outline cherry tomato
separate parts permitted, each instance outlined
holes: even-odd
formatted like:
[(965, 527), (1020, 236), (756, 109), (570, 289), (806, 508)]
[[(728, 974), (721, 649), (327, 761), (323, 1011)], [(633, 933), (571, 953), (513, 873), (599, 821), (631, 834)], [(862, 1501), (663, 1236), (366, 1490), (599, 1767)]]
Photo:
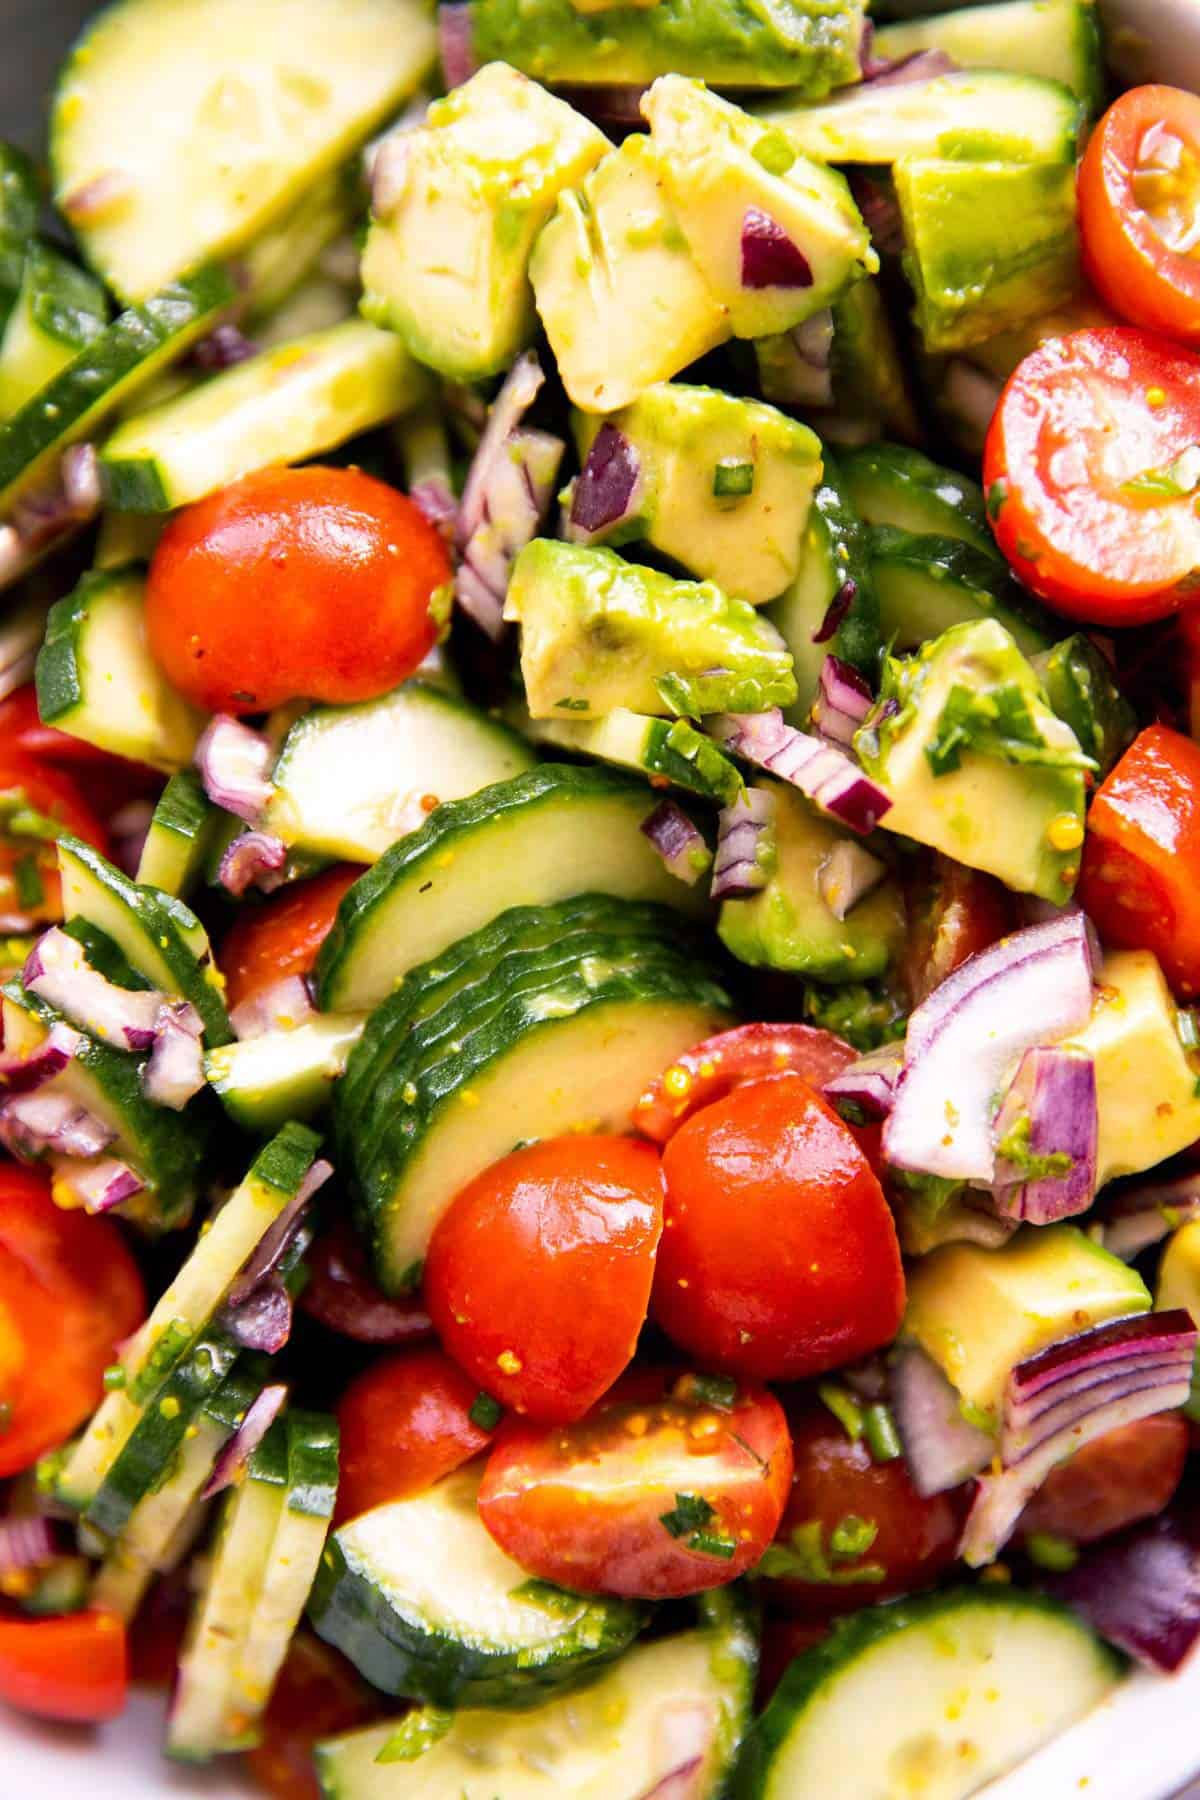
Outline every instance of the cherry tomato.
[(1000, 882), (985, 874), (965, 867), (946, 855), (937, 854), (906, 891), (908, 934), (903, 957), (904, 978), (914, 1007), (968, 958), (999, 940), (1018, 923), (1012, 898)]
[(1096, 290), (1119, 315), (1133, 323), (1193, 345), (1200, 342), (1200, 264), (1195, 257), (1197, 204), (1200, 199), (1200, 97), (1177, 88), (1153, 85), (1127, 90), (1109, 109), (1092, 133), (1079, 172), (1079, 205), (1085, 264)]
[(262, 1722), (262, 1741), (248, 1752), (247, 1761), (251, 1776), (263, 1791), (279, 1800), (321, 1800), (321, 1790), (315, 1775), (311, 1751), (318, 1740), (365, 1726), (381, 1714), (387, 1703), (370, 1689), (347, 1660), (303, 1628), (294, 1635)]
[(1200, 993), (1200, 889), (1194, 875), (1200, 853), (1200, 746), (1164, 726), (1153, 725), (1140, 734), (1097, 791), (1088, 815), (1078, 897), (1105, 941), (1115, 946), (1153, 950), (1175, 992), (1188, 999)]
[(355, 1518), (378, 1505), (419, 1494), (487, 1447), (491, 1436), (469, 1417), (480, 1390), (447, 1356), (435, 1349), (410, 1350), (382, 1359), (350, 1383), (336, 1409), (340, 1433), (340, 1472), (337, 1505), (337, 1522)]
[(193, 1607), (194, 1597), (185, 1566), (157, 1579), (129, 1627), (128, 1647), (130, 1680), (133, 1685), (169, 1692), (177, 1679), (179, 1659)]
[(0, 1398), (6, 1409), (0, 1440), (0, 1477), (16, 1474), (63, 1440), (92, 1412), (101, 1399), (103, 1370), (115, 1360), (117, 1344), (131, 1333), (145, 1315), (145, 1295), (139, 1273), (114, 1221), (59, 1209), (50, 1198), (50, 1181), (41, 1171), (0, 1163)]
[(162, 775), (149, 767), (109, 753), (84, 740), (43, 723), (38, 712), (35, 687), (31, 682), (0, 701), (0, 760), (11, 752), (70, 772), (83, 801), (93, 814), (105, 819), (130, 800), (155, 796), (164, 784)]
[(1085, 1544), (1160, 1513), (1171, 1501), (1183, 1475), (1189, 1444), (1188, 1422), (1178, 1413), (1161, 1413), (1115, 1429), (1086, 1444), (1053, 1471), (1020, 1517), (1020, 1534), (1045, 1533)]
[[(0, 792), (7, 804), (25, 810), (54, 822), (106, 854), (110, 843), (104, 826), (86, 802), (73, 776), (0, 744)], [(0, 838), (0, 916), (9, 914), (43, 923), (62, 919), (61, 892), (55, 843), (52, 837), (9, 831)], [(0, 819), (0, 833), (6, 830)]]
[(687, 1118), (746, 1081), (791, 1070), (817, 1089), (857, 1058), (858, 1052), (834, 1034), (805, 1024), (787, 1023), (752, 1023), (719, 1033), (686, 1052), (649, 1086), (634, 1108), (633, 1127), (659, 1144), (666, 1144)]
[(825, 1638), (831, 1629), (827, 1622), (787, 1618), (766, 1618), (762, 1627), (759, 1670), (756, 1691), (756, 1702), (759, 1709), (764, 1708), (792, 1662)]
[(94, 1723), (114, 1719), (124, 1708), (128, 1685), (126, 1634), (122, 1620), (112, 1613), (90, 1610), (58, 1617), (35, 1620), (0, 1618), (0, 1699), (33, 1716), (65, 1722)]
[(302, 1309), (329, 1329), (362, 1343), (396, 1346), (417, 1344), (433, 1336), (433, 1327), (422, 1299), (414, 1295), (388, 1299), (374, 1283), (363, 1245), (347, 1219), (337, 1219), (331, 1230), (319, 1239), (305, 1260), (310, 1275), (299, 1298)]
[(321, 947), (334, 922), (342, 896), (363, 871), (358, 865), (339, 865), (307, 880), (291, 885), (263, 903), (244, 906), (224, 938), (218, 960), (227, 984), (226, 1000), (231, 1010), (290, 976), (308, 974), (314, 966)]
[(791, 1416), (795, 1479), (777, 1538), (778, 1548), (792, 1560), (795, 1573), (773, 1575), (763, 1586), (766, 1603), (808, 1617), (827, 1618), (930, 1585), (952, 1564), (969, 1500), (969, 1486), (924, 1500), (917, 1494), (903, 1458), (875, 1463), (865, 1440), (854, 1441), (821, 1402), (809, 1402)]
[(430, 604), (451, 577), (449, 558), (437, 531), (406, 496), (357, 470), (310, 466), (258, 472), (183, 510), (167, 525), (150, 565), (145, 624), (152, 652), (173, 686), (204, 710), (253, 714), (301, 697), (340, 703), (369, 699), (389, 690), (413, 672), (435, 643), (438, 629)]
[(628, 1387), (602, 1401), (585, 1418), (563, 1428), (506, 1423), (488, 1461), (479, 1494), (480, 1517), (497, 1544), (532, 1574), (572, 1590), (656, 1599), (680, 1596), (728, 1583), (757, 1562), (777, 1528), (789, 1491), (792, 1461), (786, 1421), (778, 1401), (764, 1389), (748, 1385), (714, 1405), (687, 1377), (666, 1394), (666, 1377), (658, 1378), (659, 1399), (630, 1397)]
[(1200, 558), (1200, 520), (1195, 511), (1196, 487), (1185, 452), (1200, 444), (1200, 357), (1136, 329), (1115, 327), (1075, 332), (1042, 345), (1018, 366), (1005, 388), (989, 429), (984, 460), (984, 478), (996, 541), (1022, 581), (1068, 616), (1104, 625), (1131, 625), (1166, 617), (1193, 595)]
[(483, 1172), (453, 1200), (434, 1232), (425, 1263), (424, 1290), (431, 1317), (445, 1348), (474, 1379), (505, 1406), (543, 1422), (566, 1422), (580, 1418), (611, 1386), (633, 1357), (647, 1312), (663, 1215), (662, 1175), (657, 1151), (630, 1138), (579, 1135), (541, 1141), (518, 1150)]
[(708, 1366), (766, 1380), (797, 1380), (861, 1358), (894, 1338), (904, 1307), (905, 1289), (895, 1229), (882, 1189), (854, 1136), (826, 1103), (798, 1076), (787, 1074), (743, 1086), (691, 1118), (665, 1147), (663, 1165), (668, 1194), (652, 1302), (655, 1318), (674, 1341)]

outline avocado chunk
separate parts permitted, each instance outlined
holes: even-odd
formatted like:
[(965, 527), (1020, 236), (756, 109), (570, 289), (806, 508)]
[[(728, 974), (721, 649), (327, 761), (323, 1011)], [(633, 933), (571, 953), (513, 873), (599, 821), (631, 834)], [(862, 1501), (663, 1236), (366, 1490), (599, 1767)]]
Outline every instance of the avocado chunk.
[(781, 783), (766, 782), (755, 785), (775, 796), (775, 863), (764, 887), (754, 896), (723, 901), (717, 933), (732, 955), (751, 965), (780, 969), (829, 982), (857, 982), (881, 975), (902, 945), (905, 927), (903, 906), (895, 880), (887, 877), (839, 920), (822, 891), (822, 870), (829, 876), (839, 845), (858, 844), (821, 815), (795, 790)]
[(758, 606), (776, 596), (793, 580), (798, 567), (812, 494), (822, 472), (821, 445), (809, 428), (767, 405), (699, 386), (663, 383), (648, 388), (632, 405), (604, 419), (576, 410), (572, 424), (583, 463), (605, 424), (624, 437), (638, 468), (632, 514), (613, 529), (584, 534), (572, 524), (568, 535), (614, 544), (643, 539), (698, 577), (714, 581), (727, 592)]
[(1082, 748), (1098, 764), (1099, 778), (1103, 779), (1123, 754), (1136, 734), (1136, 715), (1117, 685), (1108, 662), (1085, 633), (1077, 633), (1052, 647), (1049, 651), (1030, 657), (1054, 712), (1070, 726)]
[(521, 664), (532, 717), (599, 717), (621, 706), (645, 715), (695, 717), (719, 711), (755, 711), (792, 703), (796, 691), (791, 658), (775, 629), (743, 600), (729, 598), (714, 584), (685, 581), (624, 561), (612, 551), (538, 539), (516, 558), (504, 615), (521, 623)]
[(972, 1411), (972, 1422), (995, 1428), (1001, 1399), (1011, 1368), (1044, 1347), (1113, 1319), (1150, 1310), (1151, 1297), (1140, 1275), (1073, 1226), (1023, 1227), (1006, 1245), (993, 1249), (959, 1243), (940, 1248), (917, 1263), (910, 1273), (903, 1336), (916, 1342), (943, 1371)]
[(530, 270), (537, 307), (569, 397), (576, 406), (591, 412), (609, 412), (630, 404), (652, 383), (667, 380), (730, 337), (729, 317), (699, 271), (668, 200), (659, 152), (647, 137), (635, 135), (604, 157), (579, 187), (560, 193), (555, 213), (535, 244)]
[(380, 151), (396, 158), (396, 181), (376, 182), (376, 209), (363, 256), (364, 314), (375, 323), (398, 332), (417, 359), (455, 379), (471, 381), (499, 373), (534, 336), (536, 321), (527, 268), (534, 243), (562, 190), (578, 183), (610, 147), (602, 133), (572, 108), (512, 68), (492, 63), (430, 108), (427, 123)]
[(1091, 1052), (1096, 1073), (1099, 1132), (1097, 1151), (1097, 1186), (1102, 1186), (1116, 1176), (1138, 1173), (1187, 1148), (1200, 1137), (1200, 1096), (1197, 1092), (1198, 1067), (1185, 1050), (1179, 1034), (1177, 1009), (1156, 958), (1147, 951), (1120, 951), (1107, 954), (1098, 975), (1093, 1010), (1088, 1023), (1067, 1045)]
[(848, 284), (878, 270), (878, 259), (844, 177), (801, 155), (782, 133), (681, 75), (671, 74), (658, 79), (641, 101), (662, 166), (666, 195), (702, 276), (727, 313), (734, 336), (752, 338), (789, 330), (828, 306)]
[(887, 658), (878, 707), (855, 737), (855, 747), (865, 767), (887, 790), (893, 801), (885, 826), (999, 879), (1010, 888), (1063, 904), (1074, 889), (1084, 834), (1085, 772), (1094, 767), (1069, 728), (1051, 711), (1035, 673), (1009, 632), (994, 619), (953, 625), (911, 658)]

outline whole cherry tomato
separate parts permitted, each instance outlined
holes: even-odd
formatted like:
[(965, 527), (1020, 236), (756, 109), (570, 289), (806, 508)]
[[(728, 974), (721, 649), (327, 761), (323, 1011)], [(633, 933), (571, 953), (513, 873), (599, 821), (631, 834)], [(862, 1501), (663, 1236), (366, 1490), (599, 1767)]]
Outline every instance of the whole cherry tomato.
[(321, 946), (332, 927), (342, 896), (363, 871), (358, 865), (338, 865), (307, 880), (290, 885), (266, 901), (243, 907), (222, 942), (218, 960), (227, 984), (227, 1001), (231, 1010), (290, 976), (308, 974), (315, 964)]
[(415, 670), (436, 641), (438, 597), (452, 574), (443, 541), (414, 504), (400, 492), (354, 469), (311, 467), (262, 470), (183, 510), (167, 524), (150, 566), (145, 621), (151, 650), (172, 685), (196, 704), (212, 712), (253, 713), (302, 697), (339, 703), (368, 699), (390, 690)]
[(395, 1346), (416, 1344), (433, 1337), (433, 1327), (422, 1299), (416, 1295), (388, 1299), (375, 1284), (362, 1242), (347, 1218), (338, 1218), (329, 1231), (319, 1238), (306, 1257), (308, 1277), (300, 1297), (300, 1308), (330, 1330), (362, 1343)]
[(633, 1117), (634, 1128), (656, 1142), (664, 1145), (690, 1116), (746, 1081), (790, 1071), (803, 1077), (817, 1089), (857, 1058), (859, 1052), (833, 1033), (801, 1023), (751, 1023), (717, 1034), (680, 1055), (672, 1065), (648, 1087), (635, 1106)]
[(1189, 1447), (1188, 1422), (1178, 1413), (1161, 1413), (1113, 1430), (1085, 1444), (1065, 1462), (1054, 1469), (1022, 1515), (1018, 1530), (1023, 1537), (1042, 1532), (1078, 1543), (1092, 1542), (1165, 1510), (1181, 1481)]
[(1200, 357), (1138, 329), (1115, 327), (1074, 332), (1044, 344), (1018, 366), (1005, 388), (987, 435), (983, 472), (990, 514), (999, 546), (1021, 580), (1068, 616), (1103, 625), (1134, 625), (1168, 616), (1194, 595), (1200, 556), (1200, 521), (1194, 508), (1200, 475), (1190, 467), (1200, 436)]
[(347, 1660), (304, 1628), (294, 1634), (262, 1722), (262, 1741), (248, 1752), (247, 1761), (252, 1778), (263, 1791), (279, 1800), (321, 1800), (322, 1791), (315, 1774), (312, 1752), (317, 1741), (368, 1725), (383, 1712), (387, 1703), (371, 1689)]
[(382, 1359), (350, 1383), (336, 1408), (340, 1434), (340, 1468), (337, 1508), (338, 1523), (355, 1518), (381, 1504), (419, 1494), (487, 1447), (491, 1435), (469, 1416), (480, 1389), (449, 1358), (435, 1348), (405, 1351)]
[(860, 1358), (893, 1340), (902, 1315), (906, 1293), (895, 1229), (882, 1189), (853, 1133), (799, 1076), (787, 1074), (745, 1085), (687, 1120), (663, 1151), (667, 1201), (652, 1302), (653, 1315), (671, 1338), (707, 1366), (765, 1380), (798, 1380)]
[(579, 1418), (609, 1389), (634, 1355), (647, 1312), (663, 1215), (662, 1174), (657, 1151), (630, 1138), (580, 1135), (540, 1141), (517, 1151), (487, 1169), (456, 1196), (436, 1228), (427, 1254), (423, 1286), (431, 1317), (444, 1346), (478, 1384), (511, 1409), (540, 1421), (565, 1422)]
[(128, 1686), (126, 1633), (122, 1620), (110, 1612), (89, 1610), (58, 1617), (33, 1620), (0, 1617), (0, 1700), (40, 1718), (73, 1723), (97, 1723), (115, 1718), (124, 1708)]
[(1000, 939), (1018, 923), (1013, 898), (1000, 882), (938, 853), (910, 885), (906, 893), (908, 932), (903, 958), (904, 979), (914, 1007), (968, 958)]
[(792, 1460), (786, 1421), (778, 1401), (764, 1389), (747, 1385), (717, 1389), (701, 1378), (682, 1377), (667, 1394), (665, 1376), (655, 1383), (661, 1398), (644, 1398), (624, 1383), (581, 1420), (567, 1426), (541, 1427), (512, 1421), (503, 1426), (487, 1464), (478, 1497), (480, 1517), (497, 1544), (533, 1575), (576, 1591), (656, 1599), (686, 1595), (730, 1582), (755, 1564), (775, 1533), (790, 1487)]

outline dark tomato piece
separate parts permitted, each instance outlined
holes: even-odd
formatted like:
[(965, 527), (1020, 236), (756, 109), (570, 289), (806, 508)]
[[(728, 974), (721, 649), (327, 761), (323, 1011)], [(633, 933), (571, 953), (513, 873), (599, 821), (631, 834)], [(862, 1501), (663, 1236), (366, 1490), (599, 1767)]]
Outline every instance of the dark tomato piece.
[(339, 1523), (358, 1516), (380, 1504), (417, 1495), (488, 1446), (491, 1436), (469, 1417), (479, 1393), (478, 1386), (438, 1349), (406, 1351), (384, 1358), (351, 1382), (336, 1409), (340, 1432), (340, 1470), (336, 1517)]
[(248, 1771), (261, 1789), (276, 1800), (321, 1800), (322, 1790), (316, 1778), (311, 1751), (319, 1740), (365, 1726), (381, 1715), (388, 1703), (373, 1691), (344, 1657), (302, 1628), (293, 1638), (262, 1722), (262, 1741), (247, 1754)]
[(1055, 1468), (1022, 1514), (1019, 1530), (1022, 1535), (1043, 1533), (1085, 1544), (1160, 1513), (1170, 1503), (1182, 1478), (1189, 1445), (1187, 1421), (1178, 1413), (1161, 1413), (1115, 1429), (1082, 1446), (1069, 1460)]
[(244, 906), (223, 940), (218, 961), (227, 983), (227, 1001), (231, 1010), (289, 977), (307, 975), (315, 965), (320, 948), (333, 925), (343, 895), (363, 871), (358, 865), (339, 865), (289, 887), (264, 902)]
[(801, 1023), (751, 1023), (717, 1034), (684, 1053), (645, 1091), (634, 1110), (634, 1128), (656, 1142), (664, 1145), (690, 1116), (745, 1082), (786, 1072), (797, 1073), (817, 1089), (857, 1058), (858, 1052), (835, 1034)]
[(415, 1295), (389, 1299), (376, 1287), (361, 1240), (347, 1219), (337, 1219), (330, 1230), (320, 1237), (305, 1260), (310, 1274), (300, 1297), (300, 1308), (330, 1330), (362, 1343), (391, 1346), (412, 1345), (431, 1338), (434, 1330), (422, 1299)]

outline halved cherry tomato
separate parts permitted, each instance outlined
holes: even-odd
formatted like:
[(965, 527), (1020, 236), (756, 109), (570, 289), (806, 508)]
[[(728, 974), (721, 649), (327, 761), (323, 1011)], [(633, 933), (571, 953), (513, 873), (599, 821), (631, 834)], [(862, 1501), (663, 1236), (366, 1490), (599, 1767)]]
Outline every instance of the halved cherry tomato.
[(78, 785), (81, 797), (93, 814), (106, 818), (130, 800), (154, 796), (163, 785), (163, 775), (147, 766), (109, 753), (84, 740), (43, 723), (38, 712), (35, 687), (31, 682), (0, 701), (0, 761), (11, 752), (69, 771)]
[(707, 1366), (767, 1380), (797, 1380), (860, 1358), (894, 1338), (904, 1309), (905, 1288), (894, 1224), (879, 1182), (850, 1130), (812, 1089), (796, 1075), (787, 1074), (745, 1085), (692, 1117), (665, 1147), (663, 1164), (668, 1196), (652, 1301), (653, 1315), (671, 1338)]
[(1137, 329), (1117, 327), (1075, 332), (1042, 345), (1018, 366), (1005, 388), (988, 432), (983, 473), (993, 527), (1000, 548), (1022, 581), (1068, 616), (1100, 624), (1131, 625), (1168, 616), (1194, 595), (1200, 559), (1200, 520), (1196, 512), (1197, 480), (1185, 453), (1200, 443), (1200, 357)]
[(363, 871), (358, 865), (342, 864), (288, 887), (262, 903), (243, 907), (223, 940), (218, 961), (227, 981), (227, 1001), (231, 1010), (288, 977), (308, 974), (315, 964), (321, 946), (332, 927), (343, 895)]
[(1117, 314), (1133, 323), (1191, 344), (1200, 343), (1200, 263), (1197, 259), (1196, 207), (1200, 199), (1200, 97), (1177, 88), (1152, 84), (1126, 91), (1110, 107), (1092, 133), (1079, 172), (1079, 205), (1085, 264), (1096, 290)]
[(6, 1409), (0, 1436), (0, 1477), (18, 1473), (64, 1439), (91, 1413), (103, 1395), (102, 1371), (116, 1359), (116, 1347), (145, 1316), (145, 1294), (138, 1269), (113, 1221), (60, 1210), (51, 1199), (49, 1179), (41, 1172), (3, 1162), (0, 1166), (0, 1400)]
[(488, 1462), (479, 1494), (480, 1517), (495, 1541), (529, 1573), (572, 1590), (656, 1599), (680, 1596), (728, 1583), (757, 1562), (776, 1530), (790, 1488), (792, 1460), (786, 1421), (778, 1401), (763, 1388), (743, 1385), (728, 1404), (713, 1404), (686, 1378), (665, 1395), (666, 1377), (658, 1378), (659, 1399), (638, 1399), (623, 1389), (601, 1401), (585, 1418), (562, 1428), (511, 1422), (503, 1427)]
[(124, 1708), (128, 1685), (126, 1633), (122, 1620), (114, 1614), (96, 1609), (58, 1617), (35, 1620), (0, 1618), (0, 1699), (33, 1716), (65, 1722), (96, 1723), (114, 1719)]
[(1194, 875), (1200, 860), (1200, 746), (1164, 726), (1154, 725), (1141, 732), (1098, 790), (1089, 810), (1078, 897), (1105, 941), (1117, 947), (1150, 949), (1158, 958), (1171, 985), (1182, 998), (1200, 994), (1200, 887)]
[(150, 565), (145, 623), (151, 650), (173, 686), (205, 710), (252, 714), (301, 697), (340, 703), (368, 699), (392, 689), (418, 666), (436, 641), (438, 628), (430, 603), (450, 579), (450, 563), (440, 535), (405, 495), (358, 470), (310, 466), (258, 472), (183, 510), (167, 525)]
[(945, 855), (936, 854), (906, 890), (908, 934), (903, 955), (904, 978), (914, 1007), (968, 958), (1000, 939), (1017, 924), (1014, 900), (1005, 887), (994, 878), (968, 868)]
[(418, 1494), (486, 1448), (492, 1438), (470, 1418), (470, 1410), (479, 1397), (479, 1387), (438, 1349), (407, 1351), (382, 1359), (350, 1383), (336, 1408), (340, 1434), (340, 1471), (337, 1504), (337, 1521), (355, 1518), (380, 1504)]
[(432, 1321), (446, 1349), (475, 1380), (505, 1406), (543, 1422), (567, 1422), (582, 1417), (631, 1362), (646, 1317), (663, 1217), (663, 1183), (658, 1153), (650, 1146), (626, 1137), (577, 1135), (533, 1143), (494, 1164), (458, 1194), (439, 1222), (428, 1249), (423, 1286)]
[(659, 1144), (666, 1144), (687, 1118), (745, 1082), (790, 1071), (819, 1088), (857, 1058), (859, 1052), (833, 1033), (801, 1023), (751, 1023), (717, 1034), (685, 1052), (650, 1085), (634, 1107), (633, 1128)]
[(381, 1714), (388, 1703), (366, 1684), (347, 1660), (303, 1628), (294, 1635), (262, 1722), (262, 1741), (248, 1752), (247, 1761), (251, 1776), (264, 1791), (280, 1800), (321, 1800), (322, 1790), (316, 1778), (311, 1754), (318, 1740), (365, 1726)]
[(177, 1678), (179, 1657), (193, 1608), (194, 1594), (188, 1579), (187, 1564), (156, 1580), (130, 1625), (128, 1639), (129, 1676), (132, 1685), (169, 1692)]
[(765, 1603), (808, 1617), (827, 1618), (930, 1585), (952, 1564), (968, 1506), (969, 1486), (923, 1500), (917, 1493), (903, 1458), (875, 1463), (865, 1440), (854, 1441), (821, 1402), (808, 1402), (792, 1413), (794, 1481), (776, 1542), (794, 1561), (795, 1574), (777, 1574), (764, 1581)]
[(299, 1300), (303, 1310), (329, 1329), (362, 1343), (395, 1346), (416, 1344), (433, 1337), (433, 1326), (420, 1296), (385, 1297), (374, 1282), (362, 1243), (348, 1220), (339, 1218), (305, 1258), (309, 1276)]
[[(73, 776), (4, 745), (0, 749), (0, 796), (14, 796), (14, 804), (61, 826), (105, 853), (110, 849), (107, 830), (85, 800)], [(14, 914), (41, 922), (57, 921), (63, 914), (54, 838), (36, 835), (35, 821), (30, 820), (31, 832), (6, 831), (4, 820), (0, 818), (0, 875), (0, 915)]]
[(1080, 1543), (1092, 1542), (1161, 1512), (1171, 1501), (1182, 1478), (1189, 1447), (1188, 1422), (1178, 1413), (1163, 1413), (1114, 1429), (1083, 1445), (1071, 1458), (1054, 1469), (1020, 1518), (1019, 1534), (1045, 1533)]

